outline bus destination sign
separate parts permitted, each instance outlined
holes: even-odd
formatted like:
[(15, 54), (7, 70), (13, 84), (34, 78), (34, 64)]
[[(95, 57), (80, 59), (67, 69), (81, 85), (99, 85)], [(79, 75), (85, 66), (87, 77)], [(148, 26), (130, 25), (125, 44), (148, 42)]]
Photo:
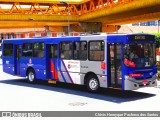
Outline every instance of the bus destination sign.
[(151, 35), (131, 35), (130, 38), (131, 41), (154, 41), (155, 39), (155, 37)]
[(135, 36), (135, 40), (145, 40), (145, 37), (147, 36)]

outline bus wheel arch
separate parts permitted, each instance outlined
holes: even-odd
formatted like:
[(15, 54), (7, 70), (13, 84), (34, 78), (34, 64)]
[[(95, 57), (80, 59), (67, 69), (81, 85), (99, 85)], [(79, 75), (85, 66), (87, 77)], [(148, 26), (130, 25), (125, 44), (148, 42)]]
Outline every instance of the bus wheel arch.
[(35, 70), (31, 67), (29, 67), (26, 72), (27, 80), (29, 83), (35, 83), (36, 79), (36, 77)]
[(89, 91), (92, 92), (97, 92), (98, 91), (100, 87), (100, 83), (98, 78), (96, 74), (92, 72), (88, 72), (85, 76), (84, 79), (84, 83)]

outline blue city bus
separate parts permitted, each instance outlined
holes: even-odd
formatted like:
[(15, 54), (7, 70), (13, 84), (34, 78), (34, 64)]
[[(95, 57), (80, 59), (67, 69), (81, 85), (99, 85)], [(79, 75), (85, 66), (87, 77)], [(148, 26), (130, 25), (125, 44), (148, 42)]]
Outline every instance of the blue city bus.
[(49, 37), (29, 38), (9, 39), (3, 40), (2, 48), (3, 70), (6, 73), (13, 75), (17, 75), (22, 77), (26, 77), (29, 83), (34, 83), (38, 80), (46, 80), (50, 83), (62, 82), (67, 83), (73, 84), (86, 85), (87, 89), (92, 92), (98, 91), (100, 87), (107, 88), (113, 88), (123, 90), (135, 90), (142, 87), (152, 87), (157, 85), (156, 78), (157, 71), (156, 58), (156, 51), (155, 44), (156, 40), (154, 35), (148, 34), (109, 34), (107, 35), (92, 35), (80, 36), (72, 37), (74, 36), (60, 37)]

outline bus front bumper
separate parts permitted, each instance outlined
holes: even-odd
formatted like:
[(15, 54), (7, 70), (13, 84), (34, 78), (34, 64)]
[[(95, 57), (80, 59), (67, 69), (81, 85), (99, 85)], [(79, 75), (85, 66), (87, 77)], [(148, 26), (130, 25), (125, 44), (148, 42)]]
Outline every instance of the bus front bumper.
[[(143, 80), (137, 80), (134, 78), (127, 76), (125, 76), (125, 80), (124, 85), (125, 83), (124, 87), (124, 90), (135, 90), (142, 87), (152, 87), (157, 86), (157, 77), (155, 74), (152, 78)], [(143, 84), (143, 81), (148, 81), (148, 83), (147, 84)]]

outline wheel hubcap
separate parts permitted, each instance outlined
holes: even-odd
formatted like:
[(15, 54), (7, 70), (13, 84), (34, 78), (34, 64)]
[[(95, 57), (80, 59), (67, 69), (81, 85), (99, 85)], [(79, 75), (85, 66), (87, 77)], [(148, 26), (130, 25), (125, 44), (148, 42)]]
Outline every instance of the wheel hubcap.
[(94, 78), (92, 78), (89, 82), (89, 86), (92, 90), (96, 90), (98, 87), (98, 81)]
[(30, 71), (28, 78), (29, 76), (29, 81), (33, 82), (34, 80), (34, 74), (31, 72)]

